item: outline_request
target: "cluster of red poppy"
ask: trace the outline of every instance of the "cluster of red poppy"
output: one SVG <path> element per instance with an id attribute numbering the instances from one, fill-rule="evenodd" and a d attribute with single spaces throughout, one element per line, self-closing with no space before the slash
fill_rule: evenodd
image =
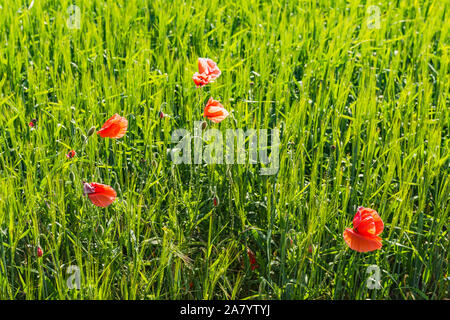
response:
<path id="1" fill-rule="evenodd" d="M 83 195 L 87 195 L 93 204 L 100 207 L 107 207 L 115 201 L 117 195 L 115 191 L 111 186 L 98 183 L 94 182 L 91 183 L 83 182 Z M 127 131 L 128 123 L 127 119 L 115 113 L 111 118 L 106 121 L 102 127 L 97 133 L 100 137 L 104 138 L 108 137 L 110 138 L 117 139 L 123 137 Z"/>
<path id="2" fill-rule="evenodd" d="M 378 214 L 375 210 L 368 208 L 360 207 L 357 212 L 353 220 L 353 229 L 348 228 L 344 231 L 343 236 L 346 243 L 351 249 L 360 252 L 367 252 L 376 250 L 382 247 L 380 235 L 384 227 L 383 222 Z M 115 201 L 117 195 L 114 189 L 110 186 L 94 182 L 91 183 L 83 182 L 83 195 L 87 195 L 91 202 L 95 205 L 101 207 L 107 207 Z M 212 82 L 220 76 L 221 72 L 217 65 L 213 60 L 206 58 L 198 58 L 198 67 L 199 71 L 194 74 L 192 78 L 197 87 L 206 85 Z M 103 138 L 109 137 L 115 139 L 123 137 L 127 131 L 128 123 L 127 119 L 115 113 L 111 118 L 107 120 L 97 134 Z M 215 100 L 211 97 L 206 104 L 203 115 L 215 123 L 223 121 L 229 114 L 220 102 Z M 248 254 L 252 270 L 258 267 L 255 254 L 248 248 Z M 70 159 L 77 154 L 72 150 L 65 156 Z M 29 123 L 29 127 L 35 127 L 38 120 L 34 119 Z M 214 206 L 218 205 L 217 197 L 214 197 Z M 42 256 L 42 249 L 38 249 L 38 256 Z M 166 116 L 161 110 L 160 117 Z"/>
<path id="3" fill-rule="evenodd" d="M 83 194 L 88 196 L 93 204 L 100 207 L 106 207 L 113 203 L 117 195 L 114 189 L 110 186 L 94 182 L 90 183 L 84 182 Z M 203 86 L 213 81 L 220 76 L 221 72 L 216 63 L 210 59 L 202 58 L 198 58 L 198 66 L 199 72 L 194 73 L 193 80 L 197 86 Z M 102 127 L 97 133 L 100 137 L 119 138 L 123 137 L 127 131 L 128 121 L 123 117 L 115 113 Z M 229 115 L 226 109 L 217 101 L 212 98 L 210 98 L 204 110 L 204 116 L 216 123 L 219 123 Z M 75 157 L 75 151 L 71 150 L 66 156 L 69 158 Z M 161 119 L 164 118 L 165 114 L 161 111 L 159 115 Z"/>
<path id="4" fill-rule="evenodd" d="M 116 191 L 110 186 L 93 182 L 91 183 L 83 182 L 83 194 L 88 196 L 92 203 L 97 206 L 106 207 L 113 203 L 116 197 Z M 117 139 L 123 137 L 127 131 L 128 123 L 127 119 L 115 113 L 111 118 L 106 121 L 102 127 L 97 133 L 102 138 L 108 137 Z M 74 150 L 70 150 L 66 155 L 69 160 L 76 156 L 76 152 Z M 37 123 L 37 119 L 33 119 L 29 122 L 29 126 L 32 128 L 36 127 Z M 42 249 L 38 248 L 38 257 L 42 256 Z M 90 132 L 94 133 L 95 127 L 90 130 Z"/>
<path id="5" fill-rule="evenodd" d="M 195 72 L 192 78 L 197 87 L 201 87 L 208 84 L 212 82 L 220 76 L 221 72 L 217 65 L 213 60 L 206 58 L 198 58 L 198 72 Z M 208 101 L 204 109 L 204 116 L 215 123 L 218 123 L 224 120 L 229 114 L 228 112 L 219 101 L 215 100 L 211 97 Z"/>

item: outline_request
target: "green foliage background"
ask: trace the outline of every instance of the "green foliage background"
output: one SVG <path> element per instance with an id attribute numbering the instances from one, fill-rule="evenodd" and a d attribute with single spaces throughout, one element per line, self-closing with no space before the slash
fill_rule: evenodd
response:
<path id="1" fill-rule="evenodd" d="M 1 0 L 0 11 L 0 299 L 440 299 L 449 297 L 449 140 L 449 1 L 440 1 L 262 1 L 124 1 L 25 1 Z M 174 165 L 166 151 L 174 146 L 170 134 L 179 127 L 192 130 L 194 121 L 202 120 L 203 107 L 210 96 L 220 101 L 232 115 L 218 125 L 210 122 L 207 128 L 281 129 L 280 169 L 276 176 L 260 176 L 260 165 Z M 379 212 L 385 224 L 382 250 L 369 253 L 352 252 L 343 241 L 342 233 L 350 224 L 358 206 L 372 207 Z M 118 192 L 118 200 L 106 209 L 96 208 L 82 194 L 82 180 L 109 184 Z M 128 134 L 119 141 L 86 135 L 93 125 L 98 129 L 115 112 L 128 118 Z M 223 75 L 214 83 L 198 90 L 191 79 L 200 56 L 216 60 Z M 369 290 L 367 266 L 375 264 L 381 269 L 381 290 Z M 81 290 L 69 290 L 67 268 L 71 265 L 81 268 Z M 72 3 L 80 7 L 81 29 L 69 29 L 67 23 Z M 370 28 L 373 15 L 370 5 L 377 5 L 380 11 L 380 28 Z M 246 249 L 254 251 L 259 268 L 251 270 Z M 69 160 L 64 155 L 73 148 L 78 156 Z M 45 251 L 42 259 L 36 256 L 37 245 Z M 27 126 L 33 117 L 38 120 L 35 129 Z M 212 197 L 217 196 L 220 204 L 214 208 Z M 170 116 L 160 120 L 159 110 Z"/>

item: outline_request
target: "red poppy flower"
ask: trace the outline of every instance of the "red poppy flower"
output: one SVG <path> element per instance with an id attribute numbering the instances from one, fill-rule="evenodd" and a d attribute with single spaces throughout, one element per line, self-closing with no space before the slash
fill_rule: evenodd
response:
<path id="1" fill-rule="evenodd" d="M 94 183 L 88 183 L 84 182 L 83 190 L 84 190 L 83 194 L 88 196 L 92 203 L 97 206 L 102 207 L 106 207 L 114 202 L 117 195 L 116 194 L 115 190 L 111 187 L 107 185 L 102 184 L 93 182 Z"/>
<path id="2" fill-rule="evenodd" d="M 227 111 L 219 102 L 215 100 L 211 97 L 208 101 L 206 106 L 204 110 L 204 117 L 206 117 L 212 121 L 216 123 L 218 123 L 225 119 L 229 114 Z"/>
<path id="3" fill-rule="evenodd" d="M 192 78 L 197 87 L 199 86 L 203 86 L 207 84 L 211 81 L 211 77 L 208 75 L 204 74 L 200 74 L 197 72 L 195 72 Z"/>
<path id="4" fill-rule="evenodd" d="M 344 239 L 347 245 L 352 249 L 359 252 L 367 252 L 376 250 L 382 248 L 382 239 L 378 236 L 383 231 L 384 227 L 383 221 L 375 210 L 368 208 L 360 207 L 357 212 L 353 220 L 353 229 L 349 228 L 346 229 L 343 234 Z"/>
<path id="5" fill-rule="evenodd" d="M 75 158 L 76 152 L 73 150 L 72 150 L 67 153 L 69 154 L 66 154 L 66 157 L 69 159 L 73 158 L 74 156 Z"/>
<path id="6" fill-rule="evenodd" d="M 114 114 L 111 118 L 107 120 L 100 130 L 96 133 L 98 134 L 102 137 L 116 138 L 120 138 L 124 136 L 127 130 L 128 123 L 127 119 L 117 114 Z"/>
<path id="7" fill-rule="evenodd" d="M 213 81 L 220 76 L 221 72 L 217 65 L 213 60 L 206 58 L 199 58 L 198 61 L 198 72 L 194 73 L 193 78 L 192 78 L 196 85 L 199 86 L 203 86 Z"/>
<path id="8" fill-rule="evenodd" d="M 217 78 L 221 75 L 221 72 L 217 65 L 213 60 L 206 58 L 199 58 L 198 61 L 198 65 L 199 73 L 201 74 L 205 74 L 209 76 L 210 76 L 211 80 L 213 80 Z"/>

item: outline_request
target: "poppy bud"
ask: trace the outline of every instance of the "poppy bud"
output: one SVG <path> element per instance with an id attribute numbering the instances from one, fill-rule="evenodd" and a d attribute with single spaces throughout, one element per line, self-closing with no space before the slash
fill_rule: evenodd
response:
<path id="1" fill-rule="evenodd" d="M 289 248 L 293 246 L 293 239 L 289 237 L 287 240 L 287 247 Z"/>
<path id="2" fill-rule="evenodd" d="M 38 258 L 42 257 L 43 253 L 43 251 L 39 246 L 37 249 L 37 254 Z"/>
<path id="3" fill-rule="evenodd" d="M 37 119 L 33 119 L 29 122 L 29 126 L 32 127 L 34 127 L 36 125 L 37 121 Z"/>
<path id="4" fill-rule="evenodd" d="M 249 249 L 247 249 L 247 252 L 251 268 L 251 270 L 253 270 L 259 267 L 256 260 L 256 256 L 254 252 Z"/>
<path id="5" fill-rule="evenodd" d="M 207 126 L 207 122 L 205 121 L 203 121 L 201 126 L 202 130 L 205 130 Z"/>
<path id="6" fill-rule="evenodd" d="M 72 150 L 67 153 L 69 154 L 66 154 L 66 157 L 69 159 L 73 158 L 74 156 L 75 158 L 76 152 L 73 150 Z"/>
<path id="7" fill-rule="evenodd" d="M 218 205 L 218 198 L 215 196 L 213 199 L 213 203 L 214 207 L 217 207 Z"/>
<path id="8" fill-rule="evenodd" d="M 161 119 L 165 117 L 165 115 L 161 110 L 159 113 L 159 116 Z"/>
<path id="9" fill-rule="evenodd" d="M 87 137 L 91 136 L 95 131 L 96 127 L 94 126 L 92 127 L 91 127 L 87 133 Z"/>

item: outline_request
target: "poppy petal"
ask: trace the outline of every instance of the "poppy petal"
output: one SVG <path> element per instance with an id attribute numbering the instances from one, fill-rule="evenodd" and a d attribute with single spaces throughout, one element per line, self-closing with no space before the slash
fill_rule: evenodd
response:
<path id="1" fill-rule="evenodd" d="M 109 128 L 120 120 L 120 115 L 116 114 L 115 113 L 112 117 L 107 120 L 99 131 L 108 129 Z"/>
<path id="2" fill-rule="evenodd" d="M 89 190 L 87 195 L 93 204 L 100 207 L 106 207 L 113 203 L 117 195 L 114 189 L 110 186 L 98 183 L 91 183 L 90 186 L 91 190 Z"/>
<path id="3" fill-rule="evenodd" d="M 203 86 L 211 82 L 211 78 L 210 76 L 205 74 L 205 73 L 200 74 L 196 72 L 193 76 L 192 78 L 194 82 L 197 86 Z"/>
<path id="4" fill-rule="evenodd" d="M 374 218 L 375 230 L 375 235 L 377 235 L 381 234 L 384 228 L 384 224 L 381 218 L 375 210 L 372 214 L 373 220 Z"/>
<path id="5" fill-rule="evenodd" d="M 208 118 L 210 120 L 216 123 L 218 123 L 222 121 L 229 115 L 228 111 L 223 108 L 216 107 L 212 107 L 205 111 L 205 112 L 204 116 Z"/>
<path id="6" fill-rule="evenodd" d="M 199 74 L 204 74 L 204 75 L 209 77 L 210 79 L 208 80 L 213 80 L 217 78 L 221 75 L 221 72 L 217 65 L 217 63 L 210 59 L 206 58 L 198 58 L 198 66 Z"/>
<path id="7" fill-rule="evenodd" d="M 380 235 L 384 228 L 384 225 L 382 220 L 378 213 L 374 209 L 361 207 L 355 216 L 353 223 L 355 229 L 357 228 L 359 233 L 366 235 Z"/>
<path id="8" fill-rule="evenodd" d="M 203 58 L 198 58 L 198 69 L 200 74 L 202 74 L 209 71 L 208 66 L 207 59 Z"/>
<path id="9" fill-rule="evenodd" d="M 359 234 L 352 229 L 348 228 L 343 233 L 344 239 L 347 245 L 353 250 L 360 252 L 368 252 L 376 250 L 381 248 L 382 246 L 381 240 L 378 236 L 374 236 L 370 237 Z"/>
<path id="10" fill-rule="evenodd" d="M 219 123 L 225 119 L 228 115 L 228 113 L 227 112 L 222 115 L 213 117 L 208 117 L 208 119 L 215 123 Z"/>
<path id="11" fill-rule="evenodd" d="M 209 59 L 207 59 L 207 62 L 209 74 L 213 80 L 214 79 L 215 79 L 221 75 L 221 72 L 217 65 L 213 60 Z"/>
<path id="12" fill-rule="evenodd" d="M 127 119 L 117 114 L 115 114 L 109 119 L 108 119 L 102 127 L 97 133 L 98 134 L 103 138 L 107 137 L 112 138 L 120 138 L 124 136 L 127 130 L 128 123 Z"/>
<path id="13" fill-rule="evenodd" d="M 99 193 L 94 193 L 92 194 L 88 194 L 88 196 L 92 203 L 97 206 L 102 207 L 106 207 L 113 203 L 115 199 L 115 197 Z"/>
<path id="14" fill-rule="evenodd" d="M 205 109 L 204 113 L 206 117 L 213 117 L 220 116 L 226 111 L 223 107 L 215 106 L 207 106 Z"/>
<path id="15" fill-rule="evenodd" d="M 204 117 L 206 117 L 212 121 L 216 123 L 218 123 L 224 120 L 229 114 L 227 110 L 217 101 L 211 98 L 208 101 L 206 106 L 204 110 Z"/>
<path id="16" fill-rule="evenodd" d="M 358 227 L 354 227 L 355 231 L 356 229 L 358 233 L 365 236 L 374 236 L 376 231 L 375 224 L 372 216 L 368 215 L 369 216 L 363 216 L 363 218 L 359 224 Z"/>

